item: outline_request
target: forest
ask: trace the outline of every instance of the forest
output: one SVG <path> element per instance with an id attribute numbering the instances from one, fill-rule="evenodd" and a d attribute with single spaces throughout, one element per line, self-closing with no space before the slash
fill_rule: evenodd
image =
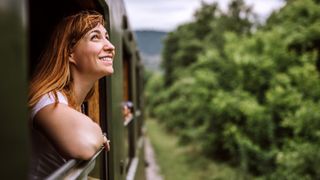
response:
<path id="1" fill-rule="evenodd" d="M 146 104 L 148 115 L 158 121 L 165 126 L 167 131 L 178 136 L 180 145 L 194 145 L 193 151 L 213 160 L 227 163 L 244 171 L 260 179 L 320 179 L 320 23 L 320 0 L 286 0 L 286 5 L 280 9 L 272 13 L 265 22 L 261 23 L 253 12 L 251 7 L 246 5 L 243 0 L 232 0 L 227 11 L 221 10 L 217 3 L 205 3 L 194 13 L 194 21 L 182 25 L 168 34 L 164 40 L 162 56 L 162 67 L 163 73 L 146 73 Z"/>

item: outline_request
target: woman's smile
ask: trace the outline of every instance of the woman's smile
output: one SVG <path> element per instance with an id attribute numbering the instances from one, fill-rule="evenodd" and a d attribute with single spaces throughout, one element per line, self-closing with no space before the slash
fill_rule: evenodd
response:
<path id="1" fill-rule="evenodd" d="M 101 61 L 106 65 L 112 65 L 113 63 L 113 58 L 111 57 L 105 56 L 101 56 L 103 57 L 99 57 L 100 61 Z"/>
<path id="2" fill-rule="evenodd" d="M 73 62 L 79 72 L 83 74 L 90 74 L 90 78 L 93 75 L 98 79 L 104 76 L 112 74 L 114 71 L 113 67 L 113 63 L 115 48 L 109 40 L 108 34 L 105 28 L 100 24 L 99 24 L 86 34 L 79 42 L 77 46 L 76 46 L 72 55 Z"/>

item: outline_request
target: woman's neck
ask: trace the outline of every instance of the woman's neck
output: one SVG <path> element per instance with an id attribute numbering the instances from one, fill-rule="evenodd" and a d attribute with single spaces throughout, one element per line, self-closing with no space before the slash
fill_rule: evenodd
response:
<path id="1" fill-rule="evenodd" d="M 91 79 L 80 76 L 74 76 L 73 79 L 73 83 L 74 83 L 73 87 L 74 95 L 74 100 L 77 107 L 80 107 L 83 102 L 85 99 L 87 95 L 93 86 L 96 80 L 91 80 Z"/>

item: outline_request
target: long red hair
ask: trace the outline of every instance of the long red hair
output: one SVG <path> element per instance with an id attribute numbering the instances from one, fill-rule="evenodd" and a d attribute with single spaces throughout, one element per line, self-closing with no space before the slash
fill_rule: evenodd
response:
<path id="1" fill-rule="evenodd" d="M 100 24 L 104 25 L 104 20 L 102 15 L 94 11 L 83 11 L 74 15 L 64 18 L 57 26 L 51 37 L 51 39 L 48 46 L 43 53 L 42 56 L 30 83 L 30 88 L 28 98 L 28 106 L 31 108 L 38 102 L 43 95 L 52 92 L 54 95 L 56 102 L 58 101 L 57 92 L 58 91 L 62 92 L 68 99 L 69 106 L 76 108 L 73 90 L 73 77 L 71 76 L 70 69 L 69 56 L 81 38 L 90 30 Z M 86 99 L 93 95 L 94 90 L 92 88 Z"/>

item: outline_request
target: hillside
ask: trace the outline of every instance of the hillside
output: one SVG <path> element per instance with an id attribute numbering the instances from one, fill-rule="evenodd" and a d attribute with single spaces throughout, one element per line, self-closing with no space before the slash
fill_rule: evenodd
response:
<path id="1" fill-rule="evenodd" d="M 137 39 L 137 43 L 140 51 L 141 52 L 142 60 L 146 68 L 146 70 L 155 71 L 160 71 L 161 56 L 161 52 L 163 47 L 163 43 L 162 42 L 165 37 L 167 33 L 162 31 L 146 30 L 136 30 L 135 33 Z"/>

